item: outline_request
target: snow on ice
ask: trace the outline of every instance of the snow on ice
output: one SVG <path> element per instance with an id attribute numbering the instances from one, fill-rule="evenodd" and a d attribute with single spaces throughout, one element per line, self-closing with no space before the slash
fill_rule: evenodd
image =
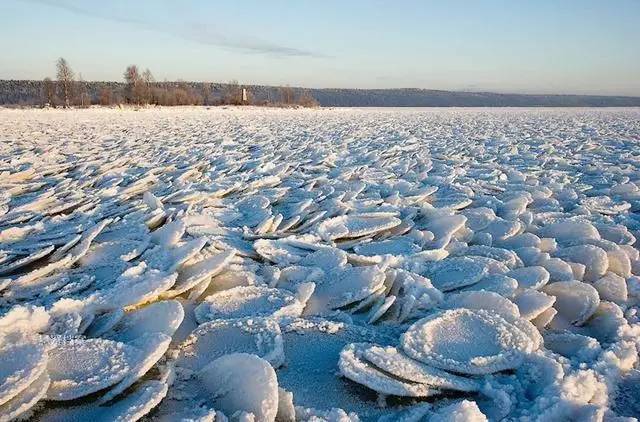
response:
<path id="1" fill-rule="evenodd" d="M 79 421 L 191 420 L 212 421 L 621 421 L 640 416 L 640 243 L 640 112 L 636 109 L 342 109 L 294 110 L 201 107 L 164 109 L 0 110 L 0 420 Z"/>

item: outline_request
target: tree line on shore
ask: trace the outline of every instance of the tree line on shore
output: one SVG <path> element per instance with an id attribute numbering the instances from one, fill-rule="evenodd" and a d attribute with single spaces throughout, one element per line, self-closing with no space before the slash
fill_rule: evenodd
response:
<path id="1" fill-rule="evenodd" d="M 92 105 L 109 106 L 127 104 L 138 106 L 155 105 L 167 106 L 190 105 L 239 105 L 292 106 L 315 107 L 320 105 L 307 90 L 297 92 L 289 86 L 280 87 L 275 98 L 256 100 L 249 89 L 244 87 L 236 81 L 232 81 L 215 90 L 213 83 L 202 83 L 202 89 L 198 90 L 186 82 L 177 82 L 173 83 L 157 82 L 149 69 L 142 70 L 136 65 L 131 65 L 126 68 L 123 76 L 125 84 L 122 90 L 104 86 L 97 95 L 91 95 L 80 73 L 76 79 L 75 74 L 67 60 L 61 57 L 56 61 L 56 80 L 46 77 L 43 82 L 42 95 L 42 105 L 53 107 L 88 107 Z"/>

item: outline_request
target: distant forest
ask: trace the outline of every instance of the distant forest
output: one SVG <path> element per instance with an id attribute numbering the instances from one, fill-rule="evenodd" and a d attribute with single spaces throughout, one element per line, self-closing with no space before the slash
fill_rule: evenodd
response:
<path id="1" fill-rule="evenodd" d="M 174 82 L 160 82 L 155 80 L 150 70 L 142 70 L 133 64 L 125 69 L 122 82 L 108 82 L 84 81 L 81 74 L 76 75 L 65 59 L 61 58 L 56 62 L 56 77 L 39 81 L 29 80 L 0 80 L 0 105 L 20 106 L 85 107 L 96 105 L 107 106 L 121 104 L 146 105 L 260 105 L 313 107 L 317 106 L 358 107 L 576 107 L 640 107 L 640 97 L 579 95 L 541 95 L 503 94 L 483 92 L 464 92 L 420 89 L 311 89 L 281 86 L 241 85 L 235 81 L 224 83 L 178 81 Z"/>

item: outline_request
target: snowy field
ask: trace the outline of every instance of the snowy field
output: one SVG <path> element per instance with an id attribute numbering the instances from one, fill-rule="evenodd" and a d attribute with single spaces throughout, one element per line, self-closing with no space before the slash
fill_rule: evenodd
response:
<path id="1" fill-rule="evenodd" d="M 0 421 L 27 416 L 37 421 L 189 420 L 242 421 L 480 421 L 484 420 L 617 421 L 640 414 L 640 241 L 640 109 L 357 109 L 314 110 L 173 108 L 141 110 L 0 110 Z"/>

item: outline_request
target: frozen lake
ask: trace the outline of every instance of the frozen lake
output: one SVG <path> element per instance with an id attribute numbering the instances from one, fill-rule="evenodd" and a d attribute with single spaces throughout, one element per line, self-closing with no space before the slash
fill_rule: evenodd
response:
<path id="1" fill-rule="evenodd" d="M 640 109 L 302 109 L 177 107 L 152 109 L 20 110 L 0 109 L 0 420 L 30 416 L 37 420 L 227 420 L 257 421 L 444 420 L 616 420 L 616 416 L 640 416 L 638 356 L 640 348 L 640 133 Z"/>

